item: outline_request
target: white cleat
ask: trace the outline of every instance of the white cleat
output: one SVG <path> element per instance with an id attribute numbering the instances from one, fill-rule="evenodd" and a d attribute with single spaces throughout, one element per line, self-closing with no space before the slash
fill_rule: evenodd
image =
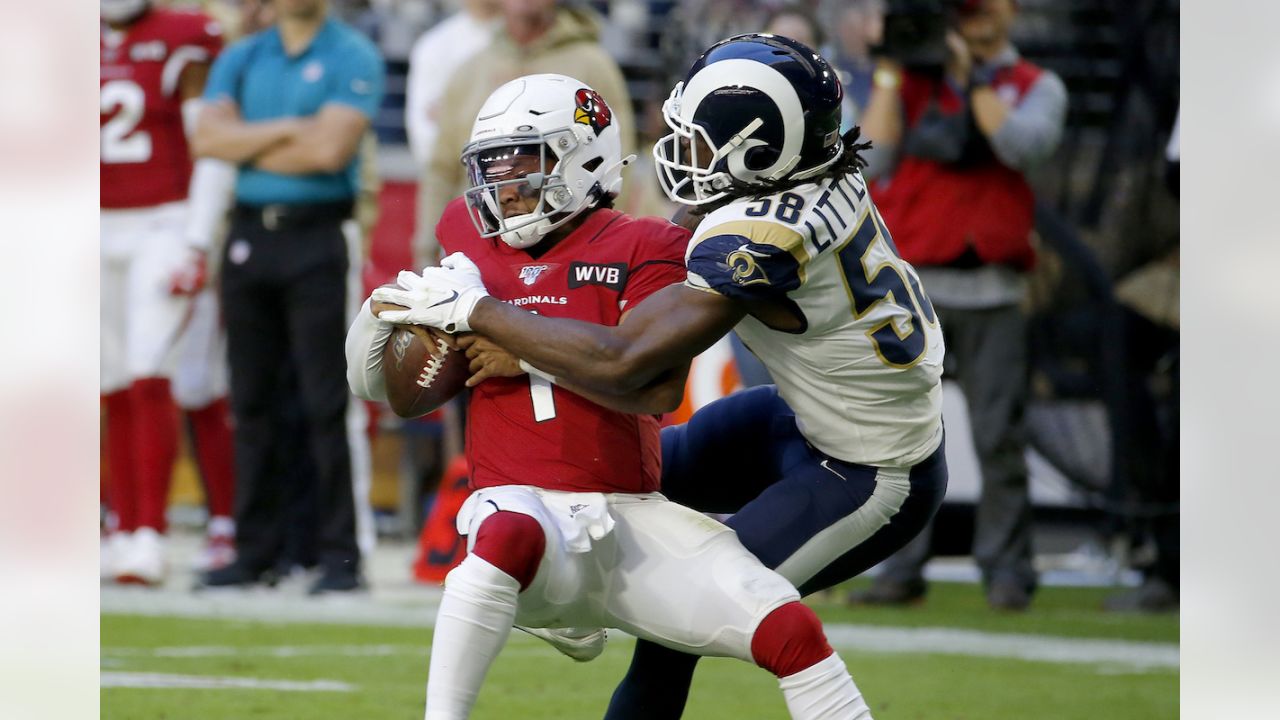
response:
<path id="1" fill-rule="evenodd" d="M 131 533 L 123 532 L 112 532 L 100 541 L 100 575 L 102 580 L 113 581 L 117 575 L 117 569 L 125 555 L 131 547 Z"/>
<path id="2" fill-rule="evenodd" d="M 516 628 L 545 641 L 561 653 L 578 662 L 587 662 L 596 658 L 603 652 L 607 638 L 606 630 L 602 628 L 532 628 L 517 625 Z"/>
<path id="3" fill-rule="evenodd" d="M 204 573 L 220 569 L 229 565 L 236 559 L 236 554 L 234 533 L 235 527 L 234 522 L 231 518 L 214 516 L 210 519 L 207 526 L 205 546 L 194 562 L 193 567 L 197 572 Z"/>
<path id="4" fill-rule="evenodd" d="M 119 556 L 115 569 L 116 582 L 128 584 L 157 585 L 164 581 L 165 567 L 164 537 L 153 528 L 143 527 L 134 532 L 124 551 Z"/>

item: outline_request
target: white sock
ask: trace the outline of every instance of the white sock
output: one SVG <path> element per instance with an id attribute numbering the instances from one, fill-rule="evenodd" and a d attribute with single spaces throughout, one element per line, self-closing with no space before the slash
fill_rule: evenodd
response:
<path id="1" fill-rule="evenodd" d="M 870 710 L 837 653 L 833 654 L 825 659 L 799 672 L 779 679 L 779 684 L 792 720 L 871 720 Z"/>
<path id="2" fill-rule="evenodd" d="M 463 720 L 469 716 L 487 671 L 505 643 L 515 616 L 519 585 L 515 579 L 477 555 L 468 555 L 461 564 L 448 574 L 435 625 L 427 687 L 425 720 Z"/>

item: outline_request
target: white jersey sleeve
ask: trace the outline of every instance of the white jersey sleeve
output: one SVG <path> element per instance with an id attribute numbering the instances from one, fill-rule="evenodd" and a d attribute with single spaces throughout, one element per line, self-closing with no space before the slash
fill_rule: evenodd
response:
<path id="1" fill-rule="evenodd" d="M 765 364 L 797 418 L 801 432 L 817 449 L 840 460 L 876 466 L 907 466 L 926 458 L 941 442 L 941 376 L 944 345 L 937 316 L 914 269 L 901 258 L 870 197 L 860 172 L 770 195 L 736 201 L 709 214 L 698 228 L 686 254 L 689 286 L 749 302 L 768 301 L 790 310 L 800 321 L 798 327 L 774 328 L 750 314 L 735 328 L 742 340 Z"/>

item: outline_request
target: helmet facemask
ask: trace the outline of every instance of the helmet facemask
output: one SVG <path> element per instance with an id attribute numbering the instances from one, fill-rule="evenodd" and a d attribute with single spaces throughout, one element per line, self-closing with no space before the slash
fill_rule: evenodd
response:
<path id="1" fill-rule="evenodd" d="M 742 164 L 746 151 L 765 142 L 751 137 L 762 124 L 760 118 L 751 119 L 723 145 L 717 146 L 703 126 L 685 117 L 680 110 L 684 82 L 676 85 L 662 109 L 664 119 L 672 132 L 658 140 L 654 145 L 653 154 L 660 183 L 670 199 L 678 203 L 695 206 L 716 202 L 730 195 L 731 189 L 739 183 L 730 171 L 732 164 Z"/>
<path id="2" fill-rule="evenodd" d="M 550 132 L 489 138 L 471 143 L 464 150 L 462 158 L 471 186 L 464 194 L 473 223 L 482 237 L 499 237 L 513 248 L 524 249 L 533 246 L 545 236 L 591 206 L 600 192 L 598 185 L 584 193 L 571 189 L 558 169 L 582 148 L 572 128 L 564 128 Z M 536 205 L 527 212 L 504 218 L 503 199 L 525 205 L 536 197 Z"/>

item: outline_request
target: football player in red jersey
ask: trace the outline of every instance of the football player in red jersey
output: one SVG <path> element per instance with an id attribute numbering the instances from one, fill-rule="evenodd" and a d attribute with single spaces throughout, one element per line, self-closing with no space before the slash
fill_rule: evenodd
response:
<path id="1" fill-rule="evenodd" d="M 472 390 L 468 420 L 468 451 L 475 489 L 458 515 L 458 529 L 468 536 L 470 555 L 449 574 L 437 617 L 427 689 L 426 720 L 467 718 L 486 672 L 512 627 L 567 628 L 558 639 L 581 637 L 580 647 L 557 645 L 577 660 L 598 655 L 604 633 L 571 629 L 614 627 L 671 647 L 698 654 L 735 657 L 765 667 L 778 677 L 792 717 L 835 720 L 869 717 L 869 712 L 840 659 L 828 645 L 817 617 L 800 602 L 793 587 L 750 555 L 728 528 L 657 494 L 660 470 L 659 424 L 652 413 L 675 408 L 679 401 L 687 365 L 673 368 L 610 409 L 539 374 L 489 380 Z M 617 125 L 603 98 L 580 82 L 558 74 L 522 77 L 496 90 L 481 109 L 463 156 L 473 188 L 449 206 L 436 229 L 443 248 L 477 258 L 479 274 L 498 299 L 548 315 L 617 326 L 649 295 L 681 279 L 687 231 L 664 220 L 631 218 L 610 208 L 624 167 Z M 367 302 L 348 335 L 348 376 L 354 392 L 369 399 L 384 399 L 381 353 L 394 326 L 376 316 Z"/>
<path id="2" fill-rule="evenodd" d="M 216 304 L 204 289 L 206 248 L 229 193 L 230 169 L 222 164 L 202 161 L 194 166 L 186 142 L 211 60 L 222 47 L 221 28 L 204 14 L 153 8 L 149 0 L 101 0 L 100 129 L 102 300 L 101 389 L 105 409 L 108 476 L 107 501 L 114 519 L 103 552 L 103 575 L 120 580 L 154 585 L 164 577 L 165 508 L 177 443 L 178 424 L 172 397 L 176 393 L 188 415 L 209 499 L 211 533 L 229 541 L 233 477 L 225 379 L 217 345 L 219 334 Z M 184 359 L 184 375 L 175 378 L 178 357 L 195 354 L 203 361 L 201 371 Z"/>
<path id="3" fill-rule="evenodd" d="M 526 366 L 595 390 L 625 395 L 700 353 L 732 327 L 767 367 L 777 385 L 749 389 L 700 408 L 686 424 L 664 430 L 662 491 L 679 502 L 709 512 L 733 513 L 727 521 L 745 547 L 808 595 L 872 568 L 917 535 L 941 505 L 947 482 L 941 403 L 941 371 L 945 348 L 940 322 L 914 269 L 900 257 L 860 173 L 859 129 L 840 134 L 843 88 L 825 60 L 810 48 L 780 35 L 750 34 L 721 40 L 699 57 L 662 107 L 671 132 L 653 146 L 660 182 L 669 199 L 703 211 L 686 255 L 687 279 L 653 294 L 616 328 L 531 314 L 496 299 L 485 300 L 480 271 L 462 253 L 399 283 L 412 291 L 378 290 L 373 298 L 408 308 L 380 314 L 383 320 L 485 334 Z M 642 639 L 607 714 L 608 719 L 676 720 L 682 714 L 698 658 Z M 483 375 L 505 376 L 510 368 L 493 369 L 485 350 L 473 362 Z"/>

